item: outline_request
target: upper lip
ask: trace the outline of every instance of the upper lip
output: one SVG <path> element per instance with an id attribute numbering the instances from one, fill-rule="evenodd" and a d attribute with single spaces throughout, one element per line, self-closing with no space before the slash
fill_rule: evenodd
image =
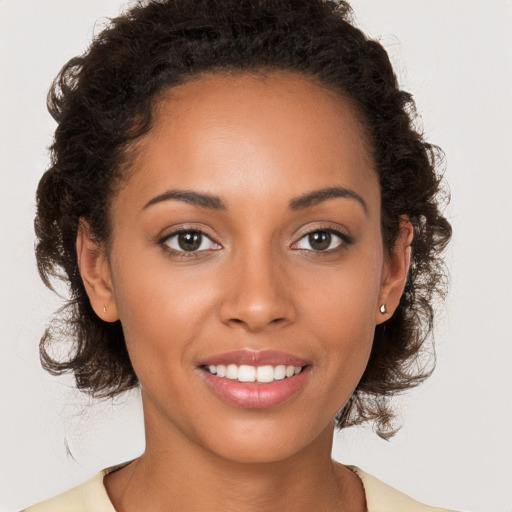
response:
<path id="1" fill-rule="evenodd" d="M 276 366 L 281 365 L 294 366 L 296 367 L 309 365 L 309 362 L 291 354 L 275 350 L 257 350 L 241 349 L 215 355 L 201 361 L 198 366 L 225 365 L 233 364 L 240 365 L 258 366 L 269 365 Z"/>

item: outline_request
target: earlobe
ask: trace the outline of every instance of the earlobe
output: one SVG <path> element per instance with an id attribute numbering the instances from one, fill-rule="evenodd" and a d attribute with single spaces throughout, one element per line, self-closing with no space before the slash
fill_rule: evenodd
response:
<path id="1" fill-rule="evenodd" d="M 400 230 L 394 245 L 390 250 L 386 261 L 383 268 L 381 287 L 376 312 L 375 323 L 379 324 L 389 319 L 397 308 L 399 303 L 407 281 L 411 260 L 411 244 L 413 239 L 414 231 L 413 227 L 409 220 L 408 216 L 402 214 L 401 219 Z"/>
<path id="2" fill-rule="evenodd" d="M 106 253 L 104 244 L 100 243 L 94 239 L 89 223 L 84 219 L 80 219 L 76 243 L 78 267 L 88 296 L 92 307 L 98 316 L 103 320 L 109 322 L 113 322 L 119 319 L 114 293 L 108 259 Z"/>

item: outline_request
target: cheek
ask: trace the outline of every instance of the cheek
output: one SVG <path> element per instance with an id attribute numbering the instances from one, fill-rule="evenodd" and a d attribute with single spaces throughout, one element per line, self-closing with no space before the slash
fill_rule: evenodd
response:
<path id="1" fill-rule="evenodd" d="M 311 314 L 311 318 L 319 321 L 318 328 L 322 329 L 322 325 L 328 330 L 339 330 L 356 338 L 358 333 L 363 336 L 368 332 L 373 332 L 375 325 L 375 309 L 379 296 L 382 264 L 378 257 L 370 257 L 365 259 L 355 257 L 350 261 L 336 269 L 330 269 L 304 275 L 304 294 L 307 298 L 302 307 Z"/>
<path id="2" fill-rule="evenodd" d="M 199 333 L 211 323 L 215 301 L 214 292 L 215 288 L 204 272 L 169 272 L 169 265 L 164 259 L 160 262 L 151 259 L 151 264 L 143 263 L 139 258 L 127 257 L 117 262 L 113 278 L 116 302 L 128 350 L 132 364 L 140 380 L 144 383 L 144 375 L 149 371 L 171 367 L 176 371 L 179 362 L 186 359 L 193 347 L 193 340 L 201 337 Z"/>
<path id="3" fill-rule="evenodd" d="M 370 257 L 366 261 L 362 258 L 353 260 L 353 264 L 329 273 L 322 277 L 316 274 L 314 278 L 309 277 L 304 290 L 308 290 L 308 300 L 304 302 L 303 309 L 306 313 L 308 319 L 305 325 L 318 342 L 328 373 L 336 379 L 337 393 L 341 391 L 341 395 L 351 393 L 365 370 L 372 347 L 375 329 L 375 311 L 380 289 L 381 265 L 379 257 Z"/>

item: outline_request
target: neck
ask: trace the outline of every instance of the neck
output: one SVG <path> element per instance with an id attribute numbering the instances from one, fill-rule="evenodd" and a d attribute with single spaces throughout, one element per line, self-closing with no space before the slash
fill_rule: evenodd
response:
<path id="1" fill-rule="evenodd" d="M 121 470 L 105 478 L 105 485 L 115 508 L 124 512 L 143 510 L 154 512 L 176 510 L 220 512 L 248 512 L 265 510 L 271 512 L 324 510 L 351 511 L 364 510 L 364 493 L 361 482 L 351 471 L 332 461 L 331 456 L 333 429 L 332 425 L 327 426 L 312 443 L 290 456 L 282 459 L 262 462 L 247 462 L 225 458 L 205 449 L 175 427 L 152 420 L 153 412 L 145 407 L 146 431 L 146 450 L 141 457 Z"/>

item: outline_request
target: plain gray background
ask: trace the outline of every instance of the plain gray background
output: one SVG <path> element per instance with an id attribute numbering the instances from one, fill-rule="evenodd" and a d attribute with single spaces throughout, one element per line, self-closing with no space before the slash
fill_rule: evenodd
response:
<path id="1" fill-rule="evenodd" d="M 352 3 L 359 25 L 374 37 L 379 37 L 390 53 L 402 86 L 414 94 L 427 138 L 445 149 L 452 202 L 447 211 L 455 232 L 448 255 L 452 286 L 448 301 L 440 307 L 436 335 L 438 351 L 438 369 L 429 382 L 396 402 L 404 427 L 389 443 L 381 440 L 368 428 L 349 430 L 336 436 L 334 456 L 343 462 L 355 464 L 424 502 L 472 512 L 512 512 L 512 371 L 511 297 L 512 211 L 512 99 L 512 1 L 506 0 L 356 0 Z M 125 3 L 119 0 L 0 0 L 0 483 L 0 511 L 14 511 L 76 485 L 104 467 L 134 457 L 143 450 L 143 426 L 137 391 L 113 403 L 93 404 L 73 391 L 71 378 L 51 378 L 38 367 L 38 341 L 52 312 L 62 301 L 43 287 L 37 275 L 33 253 L 34 194 L 39 177 L 48 164 L 47 149 L 55 126 L 44 108 L 48 85 L 66 60 L 84 50 L 94 31 L 101 29 L 102 17 L 116 15 Z"/>

